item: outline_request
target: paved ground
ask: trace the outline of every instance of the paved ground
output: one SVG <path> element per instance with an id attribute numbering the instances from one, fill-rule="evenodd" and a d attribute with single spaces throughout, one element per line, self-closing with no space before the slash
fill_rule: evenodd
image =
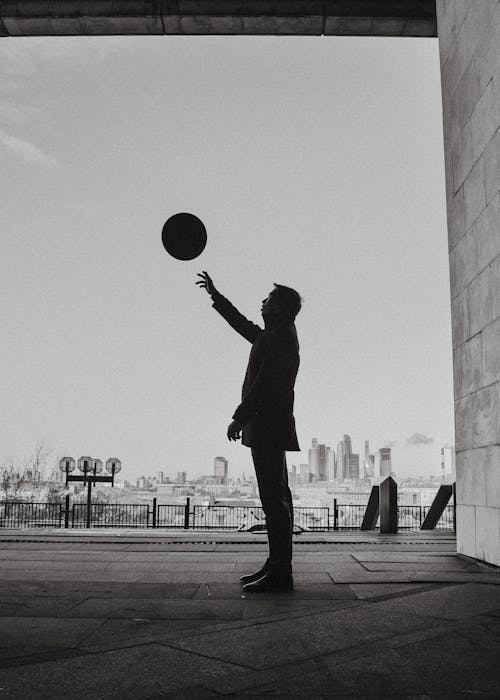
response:
<path id="1" fill-rule="evenodd" d="M 0 531 L 0 698 L 106 698 L 129 699 L 176 698 L 188 700 L 211 698 L 411 698 L 416 699 L 500 698 L 500 570 L 455 555 L 455 539 L 443 533 L 408 533 L 392 536 L 369 534 L 301 535 L 296 539 L 294 573 L 297 588 L 292 594 L 242 594 L 238 575 L 257 569 L 265 557 L 265 536 L 228 533 L 109 531 Z"/>

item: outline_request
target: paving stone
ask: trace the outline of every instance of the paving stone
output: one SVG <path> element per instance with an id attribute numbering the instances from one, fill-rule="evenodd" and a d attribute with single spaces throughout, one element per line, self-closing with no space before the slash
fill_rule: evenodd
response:
<path id="1" fill-rule="evenodd" d="M 409 579 L 414 582 L 443 583 L 467 583 L 488 584 L 500 586 L 500 576 L 497 574 L 485 574 L 466 573 L 436 572 L 410 572 Z"/>
<path id="2" fill-rule="evenodd" d="M 221 676 L 211 684 L 211 688 L 221 694 L 230 698 L 246 697 L 248 695 L 255 695 L 258 690 L 259 697 L 265 697 L 259 690 L 264 687 L 269 688 L 278 687 L 283 680 L 292 682 L 299 681 L 308 675 L 315 676 L 317 680 L 321 673 L 321 668 L 315 659 L 304 661 L 300 661 L 281 667 L 257 670 L 245 669 L 240 673 L 229 676 Z M 316 698 L 317 695 L 307 694 L 307 698 Z"/>
<path id="3" fill-rule="evenodd" d="M 52 649 L 63 649 L 74 647 L 82 641 L 101 624 L 101 620 L 91 619 L 49 618 L 35 617 L 12 617 L 2 616 L 1 620 L 0 641 L 0 657 L 4 659 Z"/>
<path id="4" fill-rule="evenodd" d="M 17 617 L 37 617 L 62 618 L 70 616 L 73 607 L 84 600 L 86 596 L 81 595 L 73 596 L 0 596 L 0 619 L 4 616 Z"/>
<path id="5" fill-rule="evenodd" d="M 360 566 L 359 568 L 350 567 L 330 569 L 329 573 L 334 583 L 339 584 L 374 583 L 380 582 L 401 583 L 410 583 L 410 573 L 403 571 L 371 572 Z"/>
<path id="6" fill-rule="evenodd" d="M 385 561 L 392 562 L 403 562 L 407 561 L 414 562 L 437 562 L 443 558 L 459 559 L 456 552 L 450 553 L 416 553 L 412 551 L 405 551 L 399 552 L 389 551 L 370 551 L 368 552 L 357 552 L 352 554 L 352 558 L 360 562 L 381 562 Z"/>
<path id="7" fill-rule="evenodd" d="M 462 619 L 497 609 L 500 605 L 500 587 L 480 584 L 465 584 L 457 586 L 449 586 L 397 599 L 376 604 L 381 610 L 385 609 L 388 615 L 406 612 L 411 615 L 428 615 L 435 618 L 452 619 Z"/>
<path id="8" fill-rule="evenodd" d="M 335 657 L 322 657 L 317 660 L 314 668 L 306 675 L 289 681 L 285 678 L 274 684 L 259 687 L 248 691 L 248 695 L 295 697 L 308 697 L 306 693 L 310 693 L 309 697 L 327 696 L 337 698 L 351 697 L 355 698 L 364 697 L 378 698 L 399 697 L 424 693 L 425 689 L 417 674 L 407 667 L 406 662 L 394 650 L 388 649 L 372 654 L 367 648 L 364 657 L 345 663 L 337 663 Z"/>
<path id="9" fill-rule="evenodd" d="M 307 581 L 294 576 L 295 584 L 294 590 L 286 595 L 296 600 L 351 599 L 355 598 L 348 585 L 335 585 L 331 583 L 319 583 Z M 219 583 L 201 584 L 196 594 L 196 598 L 227 599 L 256 598 L 260 600 L 266 598 L 283 598 L 283 592 L 253 593 L 244 592 L 240 581 L 236 580 L 229 583 Z"/>
<path id="10" fill-rule="evenodd" d="M 241 618 L 243 613 L 243 602 L 234 600 L 226 601 L 192 599 L 188 600 L 174 599 L 169 600 L 133 598 L 89 598 L 74 607 L 71 612 L 74 617 L 84 617 L 127 619 L 138 617 L 156 619 L 212 619 L 231 620 Z"/>
<path id="11" fill-rule="evenodd" d="M 147 643 L 180 639 L 185 632 L 193 634 L 206 629 L 214 622 L 210 619 L 167 619 L 133 618 L 131 619 L 108 619 L 85 639 L 78 647 L 80 650 L 94 651 L 116 649 L 122 647 L 136 646 Z"/>
<path id="12" fill-rule="evenodd" d="M 135 700 L 151 696 L 161 697 L 163 693 L 179 691 L 184 687 L 192 688 L 194 684 L 208 688 L 222 676 L 233 676 L 243 672 L 239 667 L 199 656 L 195 658 L 190 654 L 162 645 L 151 644 L 145 646 L 109 651 L 82 657 L 36 664 L 21 667 L 5 668 L 0 670 L 0 685 L 3 697 L 14 700 L 33 697 L 33 689 L 36 689 L 36 699 L 79 700 L 83 698 L 121 700 Z"/>
<path id="13" fill-rule="evenodd" d="M 337 609 L 343 609 L 354 606 L 361 603 L 351 600 L 337 600 L 328 599 L 318 600 L 308 600 L 306 599 L 298 600 L 293 597 L 284 597 L 279 594 L 274 594 L 273 598 L 271 594 L 268 597 L 251 600 L 245 600 L 243 617 L 246 619 L 254 619 L 259 620 L 264 617 L 268 618 L 272 616 L 284 618 L 291 616 L 297 617 L 307 614 L 313 614 L 319 611 L 329 611 Z"/>
<path id="14" fill-rule="evenodd" d="M 166 693 L 156 694 L 149 696 L 150 700 L 204 700 L 208 698 L 221 697 L 218 693 L 209 690 L 198 686 L 192 686 L 194 687 L 184 688 L 180 691 L 175 691 Z M 149 700 L 148 698 L 144 698 L 144 700 Z"/>
<path id="15" fill-rule="evenodd" d="M 419 592 L 422 588 L 420 584 L 414 583 L 401 584 L 399 583 L 371 583 L 367 584 L 351 584 L 350 587 L 358 599 L 368 599 L 382 596 L 395 597 L 402 593 L 408 593 Z"/>
<path id="16" fill-rule="evenodd" d="M 39 569 L 34 570 L 18 569 L 20 570 L 4 571 L 0 572 L 0 581 L 16 581 L 34 578 L 34 574 L 45 581 L 106 582 L 134 582 L 138 581 L 142 578 L 138 573 L 126 571 L 122 571 L 110 572 L 105 569 L 85 570 L 81 570 L 74 574 L 69 571 L 59 571 Z M 159 581 L 151 577 L 153 582 L 160 582 L 164 580 L 162 577 Z"/>
<path id="17" fill-rule="evenodd" d="M 30 579 L 21 581 L 0 581 L 0 596 L 18 595 L 23 596 L 71 596 L 85 598 L 91 595 L 106 597 L 179 598 L 192 598 L 199 589 L 200 584 L 194 583 L 159 583 L 111 581 L 87 581 L 83 582 L 75 581 L 44 581 Z"/>
<path id="18" fill-rule="evenodd" d="M 424 685 L 428 690 L 432 689 L 433 697 L 477 697 L 500 698 L 500 672 L 498 666 L 499 651 L 497 646 L 491 648 L 477 645 L 474 640 L 469 640 L 465 636 L 448 633 L 422 641 L 398 647 L 396 652 L 405 660 L 408 670 L 419 675 Z"/>
<path id="19" fill-rule="evenodd" d="M 445 572 L 484 573 L 484 571 L 477 566 L 468 562 L 464 562 L 447 557 L 449 558 L 441 558 L 435 562 L 407 562 L 366 562 L 362 562 L 363 566 L 369 571 L 404 571 L 412 570 L 426 572 Z"/>
<path id="20" fill-rule="evenodd" d="M 250 665 L 255 668 L 264 668 L 312 657 L 318 654 L 351 646 L 370 639 L 376 639 L 426 626 L 431 627 L 433 622 L 416 614 L 409 615 L 406 611 L 392 611 L 389 616 L 386 609 L 377 609 L 377 605 L 362 605 L 364 606 L 302 617 L 299 624 L 294 620 L 287 620 L 259 625 L 245 630 L 230 630 L 222 634 L 213 634 L 201 635 L 196 638 L 179 642 L 179 647 L 198 653 L 203 653 L 225 661 Z"/>
<path id="21" fill-rule="evenodd" d="M 232 562 L 213 562 L 209 561 L 203 562 L 140 562 L 128 561 L 126 565 L 127 569 L 133 571 L 142 576 L 166 574 L 181 575 L 195 573 L 229 573 L 234 571 L 235 564 Z M 123 570 L 123 563 L 113 563 L 108 566 L 108 571 L 118 571 Z"/>

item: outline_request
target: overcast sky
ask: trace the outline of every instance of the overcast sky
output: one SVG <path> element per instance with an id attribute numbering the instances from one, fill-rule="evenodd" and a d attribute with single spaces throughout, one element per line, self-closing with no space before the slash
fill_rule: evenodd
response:
<path id="1" fill-rule="evenodd" d="M 296 387 L 296 420 L 302 453 L 288 453 L 288 464 L 306 462 L 312 436 L 332 446 L 347 432 L 358 452 L 368 438 L 373 450 L 391 443 L 394 469 L 399 475 L 439 473 L 440 446 L 454 442 L 450 319 L 438 45 L 435 39 L 255 37 L 76 37 L 0 39 L 1 308 L 0 456 L 20 461 L 42 440 L 59 456 L 120 457 L 125 479 L 162 470 L 172 475 L 185 469 L 189 476 L 211 473 L 215 455 L 228 457 L 231 476 L 252 472 L 250 450 L 226 440 L 225 431 L 237 404 L 250 347 L 212 309 L 209 297 L 194 284 L 198 270 L 209 270 L 219 290 L 252 319 L 260 321 L 260 303 L 276 281 L 296 288 L 306 298 L 297 325 L 301 347 L 301 365 Z M 161 246 L 161 228 L 168 216 L 180 211 L 194 212 L 207 224 L 208 246 L 197 260 L 183 263 L 170 258 Z"/>

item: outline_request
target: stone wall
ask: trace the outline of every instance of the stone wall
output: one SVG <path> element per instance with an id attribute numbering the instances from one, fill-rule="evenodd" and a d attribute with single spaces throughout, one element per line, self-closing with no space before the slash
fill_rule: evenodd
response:
<path id="1" fill-rule="evenodd" d="M 457 466 L 457 535 L 459 552 L 500 566 L 500 76 L 500 0 L 437 0 L 437 14 L 441 64 L 451 293 Z"/>

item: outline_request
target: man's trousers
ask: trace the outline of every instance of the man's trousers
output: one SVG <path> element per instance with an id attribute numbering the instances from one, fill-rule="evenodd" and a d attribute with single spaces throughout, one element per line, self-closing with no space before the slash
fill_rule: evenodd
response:
<path id="1" fill-rule="evenodd" d="M 288 485 L 288 476 L 285 451 L 272 445 L 262 445 L 251 449 L 259 490 L 260 499 L 266 518 L 266 524 L 268 535 L 271 566 L 285 570 L 290 568 L 292 557 L 293 511 L 292 495 Z"/>

